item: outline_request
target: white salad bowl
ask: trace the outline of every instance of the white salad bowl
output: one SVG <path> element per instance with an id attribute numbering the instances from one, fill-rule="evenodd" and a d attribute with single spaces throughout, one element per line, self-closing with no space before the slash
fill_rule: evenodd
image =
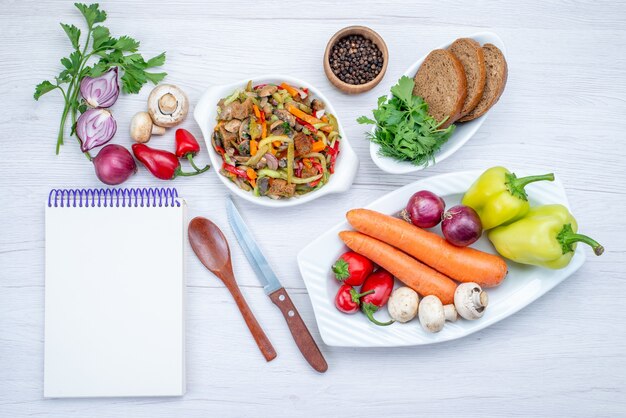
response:
<path id="1" fill-rule="evenodd" d="M 498 287 L 485 289 L 489 296 L 489 303 L 482 318 L 473 321 L 461 320 L 446 323 L 442 331 L 434 334 L 423 330 L 417 318 L 405 324 L 397 323 L 384 327 L 374 325 L 363 315 L 346 315 L 335 309 L 334 298 L 340 286 L 332 274 L 331 267 L 338 257 L 348 249 L 337 235 L 340 231 L 353 229 L 344 218 L 337 226 L 331 228 L 300 251 L 296 259 L 311 301 L 322 340 L 329 346 L 358 347 L 388 347 L 432 344 L 464 337 L 494 324 L 517 312 L 552 289 L 579 269 L 585 261 L 585 245 L 578 245 L 572 259 L 566 267 L 557 270 L 520 264 L 507 260 L 508 275 Z M 402 210 L 411 196 L 418 190 L 428 190 L 444 198 L 447 208 L 459 204 L 463 195 L 482 172 L 478 171 L 465 171 L 429 177 L 398 189 L 371 203 L 366 208 L 390 215 L 396 214 Z M 532 205 L 554 204 L 559 203 L 569 208 L 568 200 L 562 185 L 558 179 L 553 182 L 536 182 L 527 187 Z M 495 249 L 484 234 L 472 247 L 494 254 Z M 382 322 L 389 319 L 386 306 L 374 315 Z M 430 231 L 440 234 L 440 225 Z M 526 175 L 522 169 L 514 171 L 521 176 Z M 396 280 L 396 287 L 401 286 L 400 282 Z"/>
<path id="2" fill-rule="evenodd" d="M 484 122 L 489 112 L 484 115 L 469 122 L 457 123 L 454 132 L 448 140 L 434 156 L 434 162 L 429 163 L 432 165 L 444 160 L 452 155 L 468 141 L 478 130 Z M 394 174 L 404 174 L 418 171 L 427 167 L 425 166 L 418 166 L 406 161 L 400 161 L 379 154 L 380 146 L 374 143 L 370 143 L 370 154 L 372 159 L 377 166 L 384 171 Z M 493 32 L 480 32 L 468 36 L 481 44 L 490 43 L 498 47 L 506 56 L 506 52 L 504 44 L 501 38 Z M 424 60 L 428 54 L 426 54 L 407 69 L 403 75 L 413 78 Z M 435 49 L 447 49 L 454 40 L 449 43 L 441 46 Z M 388 98 L 392 97 L 390 92 Z M 375 126 L 372 131 L 374 134 Z"/>
<path id="3" fill-rule="evenodd" d="M 214 171 L 226 187 L 234 194 L 246 200 L 258 205 L 270 207 L 288 207 L 304 204 L 328 194 L 346 192 L 350 187 L 356 174 L 359 163 L 357 156 L 350 145 L 341 123 L 341 119 L 326 96 L 309 83 L 292 77 L 280 75 L 270 75 L 250 78 L 226 85 L 212 86 L 205 91 L 196 105 L 194 111 L 194 118 L 201 129 Z M 334 174 L 330 176 L 328 183 L 318 190 L 303 195 L 290 198 L 277 200 L 264 196 L 256 196 L 252 193 L 243 190 L 227 178 L 221 175 L 219 171 L 222 165 L 222 158 L 212 147 L 212 138 L 217 116 L 217 104 L 219 100 L 232 94 L 236 89 L 245 87 L 250 79 L 255 84 L 271 83 L 278 84 L 285 82 L 298 87 L 306 87 L 313 96 L 323 101 L 326 107 L 327 113 L 332 113 L 337 119 L 341 141 Z"/>

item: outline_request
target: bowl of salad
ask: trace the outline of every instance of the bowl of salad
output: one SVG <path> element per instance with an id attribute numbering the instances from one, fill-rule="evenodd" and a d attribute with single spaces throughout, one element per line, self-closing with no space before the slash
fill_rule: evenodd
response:
<path id="1" fill-rule="evenodd" d="M 349 144 L 337 115 L 331 104 L 320 91 L 306 82 L 287 76 L 263 76 L 226 85 L 209 87 L 195 106 L 194 117 L 202 131 L 212 163 L 221 181 L 235 194 L 244 199 L 263 206 L 278 207 L 293 206 L 305 203 L 327 194 L 345 192 L 350 188 L 358 168 L 358 158 Z"/>

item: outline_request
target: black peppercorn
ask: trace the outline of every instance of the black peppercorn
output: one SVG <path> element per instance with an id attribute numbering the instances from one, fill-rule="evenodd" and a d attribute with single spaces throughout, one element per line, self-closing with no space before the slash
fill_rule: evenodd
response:
<path id="1" fill-rule="evenodd" d="M 339 39 L 333 46 L 329 55 L 329 64 L 334 74 L 342 81 L 349 84 L 365 84 L 375 79 L 382 69 L 383 61 L 382 53 L 374 43 L 360 35 L 352 35 Z"/>

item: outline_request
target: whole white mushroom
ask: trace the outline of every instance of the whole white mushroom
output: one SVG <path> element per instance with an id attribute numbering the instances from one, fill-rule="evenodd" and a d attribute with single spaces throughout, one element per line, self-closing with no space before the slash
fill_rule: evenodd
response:
<path id="1" fill-rule="evenodd" d="M 443 305 L 440 299 L 433 295 L 430 295 L 423 298 L 419 304 L 418 313 L 420 323 L 426 331 L 435 333 L 441 331 L 443 328 L 446 320 L 453 322 L 457 320 L 458 315 L 454 306 L 452 305 Z"/>
<path id="2" fill-rule="evenodd" d="M 468 320 L 474 320 L 482 317 L 488 304 L 488 295 L 477 283 L 471 282 L 459 284 L 455 292 L 454 299 L 454 304 L 460 316 Z"/>
<path id="3" fill-rule="evenodd" d="M 389 299 L 387 307 L 390 317 L 396 321 L 403 323 L 410 321 L 417 315 L 419 302 L 419 296 L 414 290 L 408 287 L 400 287 L 393 291 Z"/>

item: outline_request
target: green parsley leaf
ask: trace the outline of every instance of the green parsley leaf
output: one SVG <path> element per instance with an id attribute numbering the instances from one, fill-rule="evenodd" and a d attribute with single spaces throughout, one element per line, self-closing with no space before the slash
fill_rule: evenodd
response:
<path id="1" fill-rule="evenodd" d="M 137 41 L 127 36 L 122 36 L 113 44 L 112 48 L 120 51 L 127 52 L 136 52 L 139 47 L 140 43 Z"/>
<path id="2" fill-rule="evenodd" d="M 103 26 L 98 26 L 93 29 L 92 35 L 93 43 L 93 49 L 96 50 L 107 47 L 111 47 L 115 43 L 115 39 L 110 37 L 110 32 L 108 28 Z"/>
<path id="3" fill-rule="evenodd" d="M 165 57 L 165 52 L 162 53 L 150 59 L 146 62 L 146 68 L 158 67 L 163 65 L 165 63 L 166 55 Z"/>
<path id="4" fill-rule="evenodd" d="M 157 84 L 163 80 L 167 74 L 168 73 L 163 72 L 159 73 L 155 73 L 145 72 L 146 79 L 152 83 L 156 85 Z"/>
<path id="5" fill-rule="evenodd" d="M 439 128 L 444 121 L 438 122 L 428 114 L 428 107 L 423 98 L 413 95 L 414 82 L 411 78 L 404 76 L 391 89 L 392 95 L 390 99 L 384 96 L 378 99 L 377 108 L 372 111 L 375 120 L 362 116 L 356 120 L 362 124 L 375 124 L 376 128 L 373 133 L 366 133 L 369 140 L 380 145 L 379 154 L 403 161 L 408 161 L 416 165 L 426 165 L 433 160 L 435 154 L 447 140 L 455 129 L 454 124 L 444 130 Z"/>
<path id="6" fill-rule="evenodd" d="M 357 122 L 360 124 L 376 124 L 376 121 L 373 120 L 365 116 L 359 116 L 361 117 L 357 118 Z"/>
<path id="7" fill-rule="evenodd" d="M 81 34 L 81 32 L 79 28 L 78 28 L 74 25 L 69 25 L 61 23 L 61 26 L 67 35 L 70 40 L 72 45 L 75 50 L 79 50 L 79 41 Z"/>
<path id="8" fill-rule="evenodd" d="M 58 86 L 53 84 L 50 81 L 46 80 L 36 86 L 34 95 L 34 99 L 37 100 L 43 95 L 59 87 Z"/>
<path id="9" fill-rule="evenodd" d="M 89 28 L 92 28 L 96 23 L 100 23 L 105 21 L 107 16 L 105 12 L 99 9 L 99 4 L 95 3 L 88 6 L 84 4 L 80 3 L 74 3 L 75 7 L 79 9 L 86 21 Z"/>

